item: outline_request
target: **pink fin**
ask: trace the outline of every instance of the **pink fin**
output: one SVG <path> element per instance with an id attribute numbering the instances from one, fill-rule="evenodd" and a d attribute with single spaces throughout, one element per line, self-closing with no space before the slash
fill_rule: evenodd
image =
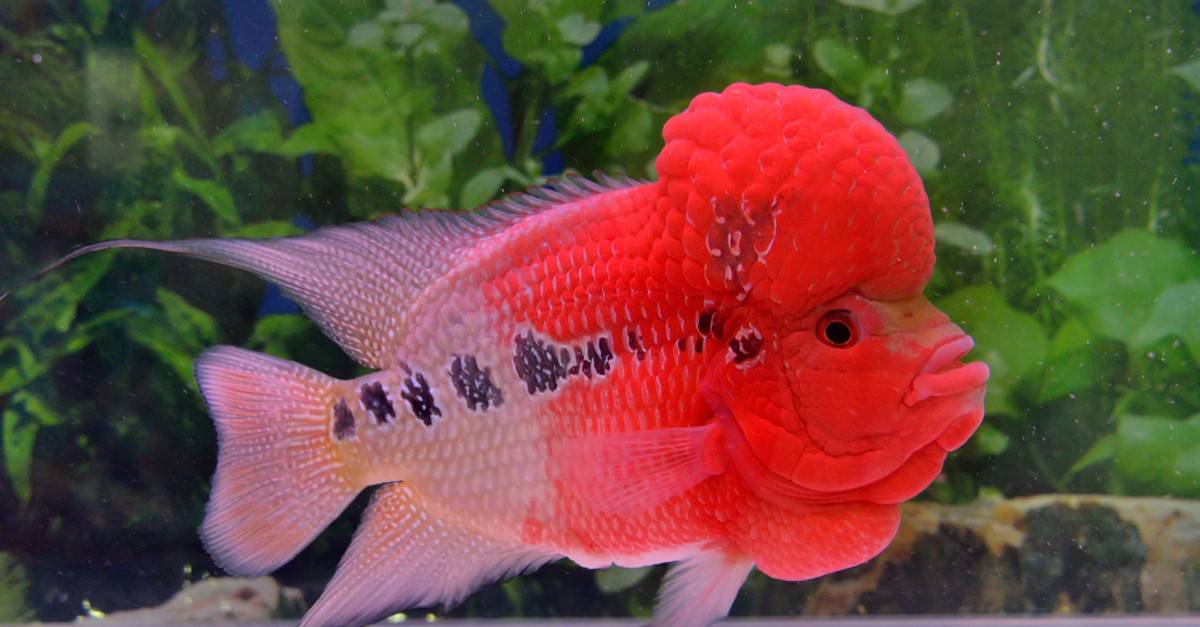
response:
<path id="1" fill-rule="evenodd" d="M 568 489 L 580 494 L 598 511 L 628 515 L 651 509 L 666 500 L 682 493 L 724 469 L 719 427 L 712 423 L 704 426 L 658 429 L 642 431 L 591 435 L 568 441 L 557 453 Z"/>
<path id="2" fill-rule="evenodd" d="M 458 603 L 480 585 L 499 578 L 531 569 L 560 557 L 550 552 L 484 536 L 446 514 L 437 514 L 421 505 L 417 489 L 406 483 L 394 483 L 379 487 L 364 514 L 364 518 L 334 576 L 317 602 L 302 620 L 301 626 L 355 626 L 369 624 L 391 613 L 405 608 Z"/>
<path id="3" fill-rule="evenodd" d="M 651 627 L 705 627 L 726 616 L 753 565 L 749 557 L 741 555 L 730 555 L 716 547 L 710 547 L 675 564 L 669 571 L 660 591 Z"/>
<path id="4" fill-rule="evenodd" d="M 289 561 L 344 509 L 361 488 L 348 478 L 334 450 L 328 420 L 336 380 L 298 364 L 234 347 L 224 346 L 208 350 L 195 362 L 195 376 L 208 404 L 219 435 L 219 450 L 211 497 L 201 531 L 206 548 L 223 568 L 239 576 L 264 574 Z"/>
<path id="5" fill-rule="evenodd" d="M 115 240 L 97 243 L 76 250 L 38 273 L 34 279 L 79 256 L 108 249 L 139 248 L 182 254 L 245 270 L 278 284 L 339 345 L 362 364 L 379 369 L 397 367 L 399 358 L 392 338 L 403 315 L 424 288 L 464 258 L 479 239 L 500 232 L 525 217 L 576 200 L 636 185 L 637 181 L 604 179 L 599 184 L 575 175 L 508 197 L 474 211 L 406 210 L 374 222 L 325 227 L 303 236 L 260 240 L 234 239 L 195 239 L 171 241 Z"/>

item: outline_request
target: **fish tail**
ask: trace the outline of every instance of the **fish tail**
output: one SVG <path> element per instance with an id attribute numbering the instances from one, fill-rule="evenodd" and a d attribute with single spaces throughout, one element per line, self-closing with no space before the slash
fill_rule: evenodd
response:
<path id="1" fill-rule="evenodd" d="M 223 568 L 236 575 L 259 575 L 273 570 L 293 558 L 349 504 L 364 486 L 352 466 L 343 463 L 332 437 L 331 409 L 340 381 L 293 362 L 230 346 L 219 346 L 205 352 L 195 363 L 195 375 L 218 431 L 219 450 L 210 499 L 201 532 L 205 548 Z"/>

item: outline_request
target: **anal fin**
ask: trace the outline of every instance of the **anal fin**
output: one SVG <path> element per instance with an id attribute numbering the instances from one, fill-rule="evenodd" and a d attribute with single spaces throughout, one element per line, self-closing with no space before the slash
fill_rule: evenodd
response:
<path id="1" fill-rule="evenodd" d="M 668 572 L 660 592 L 651 627 L 705 627 L 726 616 L 753 565 L 749 556 L 728 553 L 716 546 L 711 546 L 675 564 Z"/>
<path id="2" fill-rule="evenodd" d="M 485 536 L 449 516 L 437 514 L 422 505 L 418 490 L 409 483 L 392 483 L 377 489 L 364 515 L 363 520 L 335 574 L 317 602 L 302 620 L 301 627 L 333 625 L 344 626 L 365 625 L 401 609 L 439 604 L 454 605 L 486 582 L 531 569 L 560 557 L 550 551 Z"/>

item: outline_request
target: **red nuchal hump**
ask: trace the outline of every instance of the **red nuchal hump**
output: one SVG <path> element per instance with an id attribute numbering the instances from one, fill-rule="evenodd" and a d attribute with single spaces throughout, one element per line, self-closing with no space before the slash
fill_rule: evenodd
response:
<path id="1" fill-rule="evenodd" d="M 921 181 L 895 139 L 863 110 L 843 103 L 826 91 L 795 86 L 734 84 L 722 92 L 697 96 L 686 111 L 670 119 L 663 131 L 666 144 L 655 163 L 659 173 L 660 207 L 667 217 L 662 260 L 667 277 L 695 289 L 744 297 L 779 311 L 802 311 L 856 285 L 869 297 L 896 298 L 918 293 L 930 275 L 933 259 L 933 235 L 927 200 Z"/>

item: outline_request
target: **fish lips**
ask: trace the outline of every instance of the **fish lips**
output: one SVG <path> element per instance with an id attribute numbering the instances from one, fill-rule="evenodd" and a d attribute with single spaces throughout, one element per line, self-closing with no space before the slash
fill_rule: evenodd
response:
<path id="1" fill-rule="evenodd" d="M 968 440 L 982 422 L 984 411 L 981 399 L 975 405 L 954 419 L 933 441 L 919 447 L 891 472 L 878 480 L 860 487 L 841 492 L 835 500 L 846 501 L 864 501 L 882 504 L 892 504 L 904 502 L 916 496 L 929 486 L 941 472 L 945 458 L 949 452 L 958 448 Z"/>
<path id="2" fill-rule="evenodd" d="M 990 373 L 987 365 L 981 362 L 958 364 L 959 360 L 975 346 L 973 340 L 965 335 L 944 343 L 937 347 L 921 371 L 914 378 L 911 389 L 904 398 L 903 404 L 911 408 L 914 414 L 931 413 L 953 416 L 931 442 L 919 447 L 892 472 L 884 478 L 855 490 L 865 500 L 880 503 L 899 503 L 916 496 L 935 480 L 940 473 L 946 455 L 966 443 L 982 423 L 985 411 L 984 404 L 985 385 Z"/>
<path id="3" fill-rule="evenodd" d="M 911 447 L 907 453 L 887 448 L 864 453 L 858 461 L 861 466 L 869 466 L 868 458 L 873 458 L 875 464 L 894 464 L 891 469 L 877 472 L 860 485 L 829 490 L 798 467 L 791 477 L 798 484 L 812 490 L 880 503 L 892 503 L 907 500 L 927 487 L 938 476 L 946 454 L 961 447 L 979 427 L 984 417 L 985 384 L 989 374 L 989 368 L 982 362 L 960 363 L 961 358 L 974 347 L 973 339 L 960 333 L 938 345 L 913 379 L 909 390 L 902 399 L 900 408 L 913 428 L 904 434 L 894 434 L 890 446 L 902 447 L 905 440 Z M 843 458 L 843 465 L 850 460 Z"/>
<path id="4" fill-rule="evenodd" d="M 918 374 L 914 377 L 909 390 L 903 398 L 903 404 L 919 414 L 926 410 L 922 404 L 933 403 L 948 404 L 952 407 L 959 406 L 948 414 L 954 416 L 935 440 L 938 446 L 947 451 L 952 451 L 962 446 L 981 424 L 984 413 L 983 399 L 990 370 L 984 362 L 959 363 L 961 359 L 974 347 L 974 340 L 965 334 L 938 345 Z"/>

